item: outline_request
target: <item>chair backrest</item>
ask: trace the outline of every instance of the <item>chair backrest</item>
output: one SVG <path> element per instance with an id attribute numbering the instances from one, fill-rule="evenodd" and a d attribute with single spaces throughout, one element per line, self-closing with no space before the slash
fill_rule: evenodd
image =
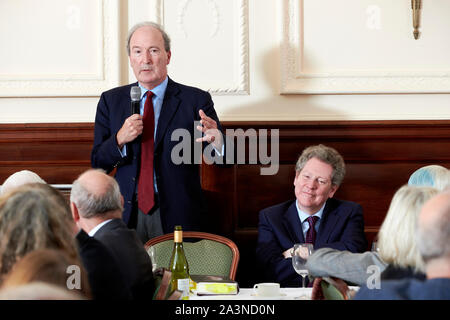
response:
<path id="1" fill-rule="evenodd" d="M 234 281 L 240 256 L 239 251 L 235 243 L 230 239 L 217 235 L 208 233 L 191 231 L 183 231 L 183 245 L 185 253 L 189 266 L 189 270 L 191 274 L 206 275 L 213 275 L 227 277 Z M 163 267 L 168 269 L 173 248 L 173 232 L 151 239 L 145 244 L 145 248 L 151 257 L 155 268 Z M 189 239 L 201 239 L 195 242 L 185 241 Z"/>

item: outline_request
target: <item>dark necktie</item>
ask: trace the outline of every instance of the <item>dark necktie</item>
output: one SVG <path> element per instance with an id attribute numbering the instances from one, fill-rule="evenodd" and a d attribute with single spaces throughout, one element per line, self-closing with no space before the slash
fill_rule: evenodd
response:
<path id="1" fill-rule="evenodd" d="M 307 230 L 306 239 L 305 243 L 310 243 L 314 245 L 316 237 L 316 233 L 315 226 L 316 222 L 320 219 L 316 216 L 311 216 L 307 218 L 307 222 L 309 223 L 309 229 Z"/>
<path id="2" fill-rule="evenodd" d="M 153 93 L 148 90 L 146 101 L 144 106 L 143 125 L 143 130 L 141 140 L 141 157 L 139 178 L 138 185 L 138 207 L 144 214 L 148 214 L 151 209 L 154 205 L 154 193 L 153 170 L 154 146 L 154 113 L 152 99 Z"/>

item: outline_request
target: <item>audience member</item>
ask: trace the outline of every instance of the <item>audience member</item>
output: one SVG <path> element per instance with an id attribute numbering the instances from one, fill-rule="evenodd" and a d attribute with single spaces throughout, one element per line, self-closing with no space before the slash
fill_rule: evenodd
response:
<path id="1" fill-rule="evenodd" d="M 11 175 L 6 179 L 1 187 L 0 191 L 0 195 L 4 194 L 15 188 L 28 183 L 46 183 L 40 176 L 33 172 L 28 170 L 21 170 Z"/>
<path id="2" fill-rule="evenodd" d="M 345 164 L 343 158 L 335 149 L 322 145 L 307 147 L 297 161 L 294 182 L 296 199 L 262 210 L 259 215 L 258 240 L 256 254 L 260 264 L 266 273 L 267 281 L 279 282 L 283 286 L 299 286 L 301 279 L 292 266 L 291 257 L 291 251 L 295 243 L 309 242 L 314 244 L 315 249 L 327 247 L 354 252 L 362 252 L 367 248 L 367 244 L 364 233 L 364 225 L 362 207 L 358 204 L 353 202 L 338 200 L 333 197 L 345 176 Z"/>
<path id="3" fill-rule="evenodd" d="M 426 202 L 421 211 L 418 219 L 417 234 L 416 240 L 419 251 L 425 263 L 426 276 L 426 280 L 422 281 L 412 278 L 382 282 L 380 289 L 369 289 L 366 287 L 361 288 L 354 299 L 390 299 L 425 300 L 450 299 L 450 191 L 444 191 Z"/>
<path id="4" fill-rule="evenodd" d="M 357 254 L 346 251 L 341 251 L 328 248 L 324 248 L 316 251 L 306 265 L 311 269 L 310 274 L 317 277 L 330 276 L 338 277 L 358 285 L 364 285 L 370 275 L 367 271 L 367 268 L 372 265 L 378 266 L 382 272 L 386 268 L 387 263 L 381 259 L 380 255 L 368 252 Z M 438 165 L 429 165 L 420 168 L 413 172 L 409 178 L 408 185 L 413 186 L 435 187 L 439 191 L 450 185 L 450 170 Z M 383 274 L 383 278 L 390 278 L 389 269 Z M 417 216 L 419 208 L 415 208 L 416 215 L 408 216 L 412 218 Z M 413 229 L 408 230 L 412 236 Z M 392 236 L 397 239 L 395 231 Z M 402 242 L 399 238 L 396 242 Z M 389 212 L 394 212 L 391 208 Z M 403 224 L 400 228 L 404 228 Z M 409 241 L 413 241 L 411 237 Z M 407 246 L 402 249 L 407 249 Z"/>
<path id="5" fill-rule="evenodd" d="M 151 260 L 137 234 L 135 230 L 128 228 L 122 220 L 123 201 L 118 184 L 114 179 L 99 169 L 91 169 L 82 174 L 73 184 L 71 194 L 71 207 L 74 220 L 84 231 L 101 242 L 112 251 L 131 291 L 134 299 L 152 299 L 154 286 Z"/>
<path id="6" fill-rule="evenodd" d="M 0 276 L 3 276 L 10 271 L 13 265 L 21 258 L 33 250 L 45 248 L 63 250 L 71 259 L 78 259 L 78 253 L 75 241 L 73 237 L 73 230 L 71 225 L 67 223 L 67 214 L 60 202 L 53 197 L 49 197 L 48 188 L 52 188 L 46 184 L 41 183 L 25 184 L 0 197 Z"/>
<path id="7" fill-rule="evenodd" d="M 410 177 L 408 183 L 409 185 L 422 186 L 428 186 L 433 187 L 441 191 L 445 189 L 446 187 L 450 186 L 450 170 L 442 166 L 438 165 L 429 165 L 420 168 L 413 172 Z"/>
<path id="8" fill-rule="evenodd" d="M 2 284 L 2 289 L 7 288 L 16 287 L 35 282 L 42 282 L 54 285 L 80 295 L 85 298 L 90 298 L 90 286 L 86 274 L 80 260 L 71 258 L 64 252 L 60 250 L 50 249 L 38 249 L 28 253 L 15 264 L 10 272 L 6 276 Z"/>
<path id="9" fill-rule="evenodd" d="M 69 225 L 73 226 L 76 242 L 81 260 L 87 272 L 93 298 L 96 300 L 127 300 L 131 299 L 131 293 L 126 284 L 125 279 L 112 252 L 103 244 L 98 240 L 89 236 L 75 224 L 71 212 L 70 206 L 62 194 L 57 190 L 50 186 L 40 186 L 44 190 L 48 192 L 48 196 L 53 198 L 60 204 Z"/>
<path id="10" fill-rule="evenodd" d="M 129 299 L 131 295 L 112 252 L 98 240 L 88 237 L 83 231 L 79 231 L 72 218 L 70 207 L 63 195 L 56 189 L 45 183 L 23 185 L 20 198 L 9 206 L 10 214 L 6 217 L 0 216 L 0 231 L 4 229 L 7 234 L 6 228 L 11 227 L 15 229 L 14 234 L 20 235 L 20 239 L 27 241 L 31 244 L 21 243 L 15 244 L 15 241 L 6 242 L 4 247 L 2 245 L 6 239 L 0 239 L 0 265 L 1 274 L 7 273 L 15 262 L 28 252 L 36 249 L 47 248 L 63 249 L 73 258 L 80 258 L 90 284 L 93 299 Z M 35 200 L 28 199 L 28 203 L 24 205 L 29 194 L 35 194 Z M 23 206 L 20 214 L 14 213 L 19 210 L 17 206 Z M 37 221 L 27 225 L 32 218 Z M 17 252 L 18 256 L 14 257 L 13 252 Z M 5 199 L 9 199 L 10 195 L 5 195 Z M 16 192 L 11 195 L 17 197 Z M 47 220 L 50 227 L 46 227 Z M 8 248 L 5 252 L 1 248 Z M 52 235 L 55 229 L 56 234 Z"/>
<path id="11" fill-rule="evenodd" d="M 321 249 L 315 252 L 307 261 L 307 267 L 311 276 L 316 277 L 325 277 L 329 276 L 336 277 L 360 286 L 365 285 L 368 278 L 374 273 L 368 272 L 368 268 L 373 265 L 378 267 L 381 274 L 381 279 L 395 279 L 412 276 L 420 279 L 424 279 L 424 266 L 415 242 L 415 230 L 417 217 L 423 204 L 439 192 L 435 188 L 427 187 L 418 187 L 405 185 L 396 192 L 392 200 L 388 211 L 379 231 L 378 252 L 350 253 L 352 252 L 326 249 Z"/>

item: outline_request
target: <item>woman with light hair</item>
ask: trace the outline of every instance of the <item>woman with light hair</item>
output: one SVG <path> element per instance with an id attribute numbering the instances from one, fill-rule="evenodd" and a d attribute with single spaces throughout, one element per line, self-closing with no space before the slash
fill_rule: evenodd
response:
<path id="1" fill-rule="evenodd" d="M 79 259 L 78 252 L 73 234 L 73 230 L 74 224 L 69 221 L 71 217 L 70 208 L 51 186 L 41 183 L 34 183 L 32 184 L 26 184 L 13 190 L 5 195 L 0 196 L 0 278 L 10 271 L 12 267 L 15 263 L 29 252 L 38 249 L 46 248 L 63 250 L 68 256 L 74 259 Z"/>
<path id="2" fill-rule="evenodd" d="M 429 165 L 420 168 L 413 172 L 410 177 L 408 183 L 409 185 L 422 186 L 430 186 L 435 188 L 441 191 L 445 189 L 450 186 L 450 170 L 442 166 L 438 165 Z"/>
<path id="3" fill-rule="evenodd" d="M 387 214 L 380 228 L 378 235 L 378 253 L 380 257 L 388 266 L 382 274 L 388 278 L 398 278 L 397 276 L 409 275 L 413 276 L 416 274 L 423 275 L 425 271 L 424 264 L 416 244 L 416 232 L 417 218 L 424 203 L 439 192 L 436 188 L 428 187 L 402 186 L 395 194 L 392 200 Z"/>
<path id="4" fill-rule="evenodd" d="M 424 203 L 438 193 L 437 189 L 430 187 L 420 187 L 404 185 L 395 193 L 385 218 L 380 228 L 378 240 L 378 250 L 364 253 L 354 253 L 326 248 L 319 249 L 308 259 L 307 266 L 310 274 L 314 277 L 336 277 L 360 286 L 366 285 L 368 278 L 374 273 L 368 272 L 368 267 L 376 266 L 381 273 L 381 280 L 409 277 L 416 277 L 424 280 L 424 264 L 416 245 L 415 234 L 417 218 Z"/>

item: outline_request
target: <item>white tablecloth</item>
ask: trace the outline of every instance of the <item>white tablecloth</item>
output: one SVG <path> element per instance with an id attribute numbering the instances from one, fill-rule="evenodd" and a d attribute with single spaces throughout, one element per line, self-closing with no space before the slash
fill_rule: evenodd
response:
<path id="1" fill-rule="evenodd" d="M 280 288 L 280 296 L 266 297 L 260 297 L 255 294 L 253 288 L 241 288 L 237 295 L 221 295 L 199 296 L 191 293 L 189 299 L 192 300 L 283 300 L 306 299 L 311 299 L 311 294 L 312 288 Z"/>

